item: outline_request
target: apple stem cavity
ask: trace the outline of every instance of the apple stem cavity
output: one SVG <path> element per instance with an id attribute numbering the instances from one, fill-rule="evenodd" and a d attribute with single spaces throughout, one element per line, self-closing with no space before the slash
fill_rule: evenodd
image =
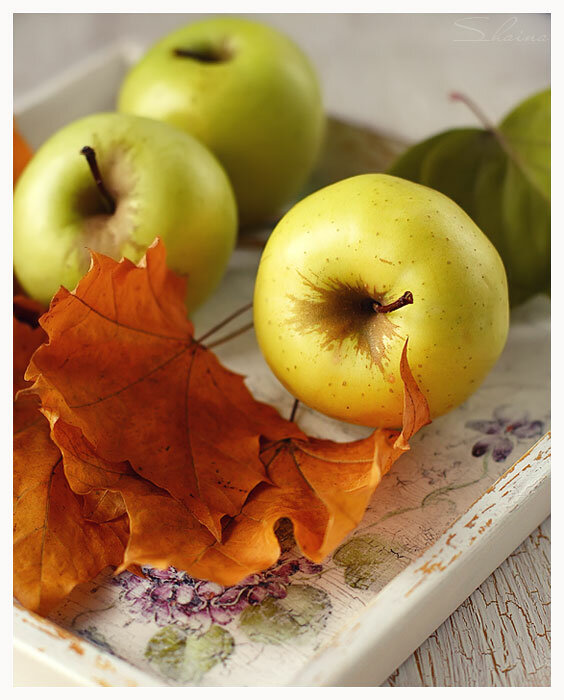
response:
<path id="1" fill-rule="evenodd" d="M 196 50 L 192 49 L 178 48 L 173 49 L 173 55 L 177 57 L 193 59 L 203 63 L 219 63 L 227 61 L 230 57 L 230 54 L 225 50 L 218 50 L 210 47 Z"/>
<path id="2" fill-rule="evenodd" d="M 98 165 L 95 152 L 93 148 L 89 146 L 86 146 L 81 149 L 80 153 L 85 156 L 87 162 L 100 194 L 109 214 L 114 214 L 116 208 L 115 201 L 105 185 L 102 178 Z"/>
<path id="3" fill-rule="evenodd" d="M 395 301 L 387 305 L 383 305 L 379 302 L 375 301 L 372 306 L 372 310 L 377 313 L 388 313 L 392 312 L 409 304 L 413 304 L 414 301 L 412 292 L 406 291 L 402 296 Z"/>

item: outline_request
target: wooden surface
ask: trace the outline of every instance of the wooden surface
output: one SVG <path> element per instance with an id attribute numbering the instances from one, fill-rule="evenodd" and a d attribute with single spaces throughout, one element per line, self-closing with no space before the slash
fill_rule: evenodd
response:
<path id="1" fill-rule="evenodd" d="M 426 641 L 409 659 L 390 676 L 384 685 L 392 687 L 498 686 L 550 686 L 550 517 L 526 539 L 508 558 Z"/>

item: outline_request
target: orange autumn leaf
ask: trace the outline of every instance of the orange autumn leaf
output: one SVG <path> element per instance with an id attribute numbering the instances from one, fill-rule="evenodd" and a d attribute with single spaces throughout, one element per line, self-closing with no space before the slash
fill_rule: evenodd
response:
<path id="1" fill-rule="evenodd" d="M 147 251 L 145 265 L 136 266 L 127 260 L 120 262 L 93 252 L 91 268 L 73 293 L 61 289 L 40 321 L 50 340 L 35 353 L 26 377 L 35 380 L 34 390 L 39 394 L 45 413 L 79 429 L 101 459 L 117 463 L 128 460 L 138 474 L 175 496 L 217 539 L 221 539 L 221 517 L 237 515 L 250 492 L 267 477 L 259 455 L 259 439 L 267 427 L 271 440 L 298 434 L 296 427 L 282 420 L 273 408 L 255 401 L 244 385 L 243 378 L 222 367 L 214 355 L 194 340 L 192 323 L 186 318 L 184 302 L 185 281 L 166 269 L 164 245 L 159 242 Z"/>
<path id="2" fill-rule="evenodd" d="M 158 568 L 165 568 L 171 565 L 188 572 L 196 559 L 216 540 L 209 530 L 197 520 L 186 505 L 176 499 L 167 491 L 158 487 L 138 475 L 127 462 L 117 463 L 108 462 L 96 455 L 93 447 L 84 437 L 79 429 L 58 420 L 53 425 L 52 436 L 63 454 L 65 473 L 72 489 L 77 493 L 85 494 L 97 489 L 105 489 L 120 495 L 125 504 L 130 524 L 130 534 L 120 571 L 135 564 L 146 564 Z"/>
<path id="3" fill-rule="evenodd" d="M 126 510 L 125 504 L 120 493 L 114 492 L 107 489 L 96 489 L 86 493 L 83 497 L 83 501 L 82 514 L 85 519 L 93 522 L 102 523 L 113 520 L 125 514 Z"/>
<path id="4" fill-rule="evenodd" d="M 90 533 L 95 547 L 104 531 L 128 520 L 127 542 L 119 562 L 111 555 L 115 567 L 137 571 L 142 564 L 162 568 L 173 566 L 197 577 L 230 585 L 273 564 L 281 552 L 273 529 L 281 518 L 291 518 L 297 542 L 307 556 L 320 562 L 360 521 L 379 480 L 408 446 L 408 441 L 429 419 L 427 403 L 410 373 L 405 346 L 400 367 L 404 385 L 403 431 L 375 431 L 369 438 L 346 444 L 309 438 L 292 422 L 283 420 L 274 409 L 254 400 L 240 377 L 222 367 L 212 353 L 195 340 L 184 310 L 184 283 L 166 269 L 164 248 L 160 243 L 148 250 L 146 264 L 138 267 L 94 254 L 92 267 L 73 294 L 61 289 L 41 323 L 50 341 L 35 352 L 26 376 L 36 382 L 30 394 L 36 393 L 51 424 L 51 437 L 63 456 L 64 469 L 56 468 L 57 485 L 74 504 L 71 511 L 80 531 Z M 33 498 L 41 501 L 41 490 Z M 82 567 L 81 577 L 90 573 Z"/>
<path id="5" fill-rule="evenodd" d="M 89 580 L 109 564 L 117 565 L 121 561 L 128 530 L 128 522 L 125 516 L 101 530 L 83 521 L 81 513 L 88 509 L 82 497 L 76 497 L 69 488 L 63 473 L 61 453 L 49 437 L 49 424 L 41 413 L 38 396 L 24 395 L 15 400 L 13 418 L 14 486 L 14 595 L 27 607 L 45 613 L 65 598 L 75 585 Z M 13 339 L 13 380 L 14 396 L 29 384 L 24 379 L 25 370 L 33 353 L 48 338 L 37 322 L 44 309 L 38 303 L 24 297 L 15 297 L 14 302 Z M 120 494 L 111 494 L 115 499 Z"/>
<path id="6" fill-rule="evenodd" d="M 18 130 L 14 122 L 13 129 L 13 184 L 15 185 L 23 170 L 31 158 L 33 154 L 31 149 Z"/>
<path id="7" fill-rule="evenodd" d="M 34 352 L 47 338 L 46 334 L 38 325 L 38 319 L 43 310 L 40 305 L 24 297 L 17 296 L 14 300 L 13 335 L 13 395 L 15 400 L 16 393 L 30 385 L 24 378 L 25 371 Z M 24 396 L 16 403 L 14 403 L 13 426 L 15 433 L 41 417 L 38 410 L 40 401 L 34 396 Z"/>
<path id="8" fill-rule="evenodd" d="M 25 371 L 34 352 L 47 338 L 46 333 L 39 327 L 38 318 L 44 310 L 37 302 L 18 295 L 14 300 L 13 333 L 13 381 L 14 395 L 29 384 L 24 378 Z"/>
<path id="9" fill-rule="evenodd" d="M 124 500 L 129 518 L 130 533 L 122 564 L 118 570 L 131 569 L 136 565 L 147 565 L 161 569 L 171 566 L 203 579 L 212 580 L 223 585 L 232 585 L 271 564 L 270 558 L 263 567 L 260 558 L 257 565 L 257 553 L 245 542 L 241 549 L 241 561 L 237 559 L 237 539 L 231 539 L 226 547 L 216 541 L 209 531 L 197 520 L 186 506 L 168 493 L 136 474 L 126 462 L 119 464 L 107 462 L 96 455 L 93 448 L 77 429 L 58 420 L 53 427 L 53 437 L 63 453 L 66 474 L 73 489 L 80 493 L 103 486 L 120 493 Z"/>
<path id="10" fill-rule="evenodd" d="M 401 432 L 390 430 L 376 430 L 367 438 L 349 443 L 338 443 L 306 437 L 267 442 L 261 453 L 271 483 L 259 486 L 247 501 L 240 515 L 226 526 L 224 539 L 221 544 L 215 543 L 193 569 L 193 575 L 216 580 L 227 558 L 248 566 L 249 572 L 262 570 L 275 563 L 280 554 L 280 547 L 274 532 L 276 523 L 282 518 L 289 518 L 293 523 L 295 539 L 302 552 L 313 561 L 320 562 L 337 547 L 347 534 L 359 524 L 371 497 L 382 477 L 409 447 L 408 441 L 419 429 L 430 422 L 428 405 L 409 368 L 406 342 L 401 356 L 400 370 L 404 385 L 403 428 Z"/>
<path id="11" fill-rule="evenodd" d="M 224 527 L 223 542 L 217 542 L 195 518 L 188 508 L 165 491 L 138 476 L 127 463 L 115 464 L 100 459 L 78 429 L 57 420 L 52 434 L 63 453 L 66 473 L 73 489 L 80 493 L 99 488 L 115 489 L 123 496 L 130 520 L 130 535 L 121 569 L 130 568 L 134 564 L 144 564 L 159 568 L 173 566 L 199 578 L 212 580 L 223 585 L 231 585 L 274 564 L 280 555 L 280 548 L 274 532 L 276 523 L 283 517 L 293 521 L 295 538 L 303 553 L 315 561 L 322 561 L 362 519 L 367 505 L 382 476 L 408 447 L 408 441 L 429 419 L 427 403 L 409 369 L 405 346 L 400 367 L 404 385 L 404 428 L 402 432 L 380 429 L 367 438 L 350 443 L 340 443 L 308 438 L 303 432 L 293 438 L 269 441 L 260 452 L 271 482 L 262 484 L 251 493 L 240 514 Z"/>
<path id="12" fill-rule="evenodd" d="M 64 599 L 77 584 L 90 580 L 108 565 L 117 565 L 121 562 L 128 531 L 127 519 L 123 517 L 110 523 L 99 525 L 86 521 L 82 515 L 82 499 L 71 491 L 63 472 L 61 452 L 51 440 L 48 421 L 38 411 L 37 420 L 14 435 L 14 567 L 14 594 L 24 606 L 44 614 Z"/>

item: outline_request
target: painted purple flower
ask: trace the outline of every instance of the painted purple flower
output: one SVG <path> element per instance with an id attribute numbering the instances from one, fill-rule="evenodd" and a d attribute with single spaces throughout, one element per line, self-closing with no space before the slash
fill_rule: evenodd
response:
<path id="1" fill-rule="evenodd" d="M 302 557 L 296 557 L 286 550 L 275 565 L 266 571 L 248 577 L 236 586 L 226 587 L 207 581 L 196 579 L 172 567 L 163 571 L 144 566 L 145 579 L 128 572 L 122 574 L 113 581 L 122 588 L 120 598 L 128 604 L 129 611 L 133 616 L 155 621 L 160 626 L 175 624 L 187 626 L 194 623 L 203 625 L 213 623 L 225 625 L 232 621 L 246 606 L 259 604 L 268 596 L 280 599 L 286 597 L 288 585 L 292 576 L 299 572 L 310 574 L 319 573 L 323 568 Z"/>
<path id="2" fill-rule="evenodd" d="M 512 412 L 512 406 L 504 405 L 495 409 L 493 413 L 493 420 L 478 420 L 466 422 L 466 427 L 479 432 L 486 436 L 475 443 L 472 448 L 472 456 L 479 457 L 491 452 L 492 458 L 495 462 L 503 462 L 512 451 L 517 440 L 535 438 L 543 435 L 544 425 L 543 421 L 537 420 L 530 420 L 527 412 Z"/>

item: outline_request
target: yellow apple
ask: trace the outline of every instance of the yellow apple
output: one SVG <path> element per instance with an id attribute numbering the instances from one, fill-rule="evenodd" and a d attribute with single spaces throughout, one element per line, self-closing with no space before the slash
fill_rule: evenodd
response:
<path id="1" fill-rule="evenodd" d="M 270 237 L 261 258 L 254 293 L 254 322 L 259 346 L 274 374 L 295 397 L 322 413 L 351 423 L 392 428 L 401 426 L 403 386 L 399 371 L 401 351 L 408 338 L 408 360 L 415 378 L 427 398 L 433 418 L 459 405 L 477 389 L 500 355 L 508 334 L 509 314 L 507 283 L 503 264 L 493 245 L 459 206 L 437 191 L 396 177 L 380 174 L 367 174 L 346 179 L 318 191 L 296 204 L 281 220 Z"/>

